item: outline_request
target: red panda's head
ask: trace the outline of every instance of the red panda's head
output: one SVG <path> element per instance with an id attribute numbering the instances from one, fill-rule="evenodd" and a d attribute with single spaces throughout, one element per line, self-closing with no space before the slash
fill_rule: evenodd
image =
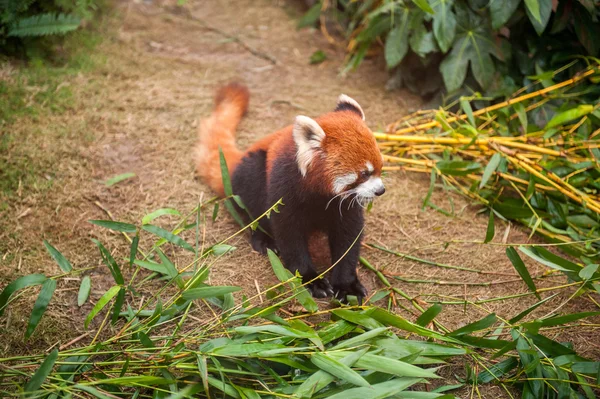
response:
<path id="1" fill-rule="evenodd" d="M 366 124 L 363 110 L 356 101 L 345 95 L 340 95 L 335 111 L 324 115 L 314 120 L 305 116 L 297 116 L 293 128 L 293 137 L 297 147 L 297 162 L 301 174 L 319 185 L 322 190 L 334 196 L 348 197 L 355 196 L 359 204 L 363 206 L 377 196 L 382 195 L 385 191 L 381 178 L 381 172 L 383 164 L 382 157 L 376 143 L 374 136 Z"/>

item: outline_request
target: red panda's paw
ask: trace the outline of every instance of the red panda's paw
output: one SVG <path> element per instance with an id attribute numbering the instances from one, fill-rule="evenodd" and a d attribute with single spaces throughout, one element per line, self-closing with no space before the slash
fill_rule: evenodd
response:
<path id="1" fill-rule="evenodd" d="M 366 289 L 360 282 L 357 278 L 354 282 L 348 284 L 334 285 L 335 296 L 340 302 L 344 303 L 348 303 L 347 296 L 349 295 L 356 296 L 359 305 L 362 305 L 364 297 L 367 297 L 368 293 Z"/>
<path id="2" fill-rule="evenodd" d="M 267 249 L 271 249 L 273 251 L 277 253 L 278 251 L 274 240 L 268 235 L 261 231 L 257 230 L 257 231 L 253 232 L 251 238 L 251 245 L 253 250 L 263 255 L 267 255 Z"/>
<path id="3" fill-rule="evenodd" d="M 333 296 L 334 291 L 331 285 L 327 279 L 323 277 L 323 278 L 315 280 L 306 286 L 309 291 L 313 297 L 318 298 L 325 298 L 329 296 Z"/>

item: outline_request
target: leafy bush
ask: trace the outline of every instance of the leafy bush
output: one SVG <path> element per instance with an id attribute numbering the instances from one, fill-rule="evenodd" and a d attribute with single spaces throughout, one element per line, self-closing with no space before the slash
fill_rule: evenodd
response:
<path id="1" fill-rule="evenodd" d="M 347 68 L 356 68 L 373 48 L 383 46 L 387 68 L 398 68 L 407 87 L 414 87 L 418 80 L 436 81 L 434 74 L 439 70 L 446 90 L 451 93 L 459 91 L 465 84 L 473 91 L 482 88 L 488 96 L 505 96 L 511 94 L 519 87 L 528 85 L 531 75 L 541 76 L 547 71 L 553 71 L 579 55 L 598 56 L 600 49 L 600 22 L 600 4 L 591 0 L 488 0 L 369 0 L 361 2 L 339 0 L 337 9 L 325 6 L 320 2 L 313 7 L 300 22 L 300 26 L 315 24 L 323 14 L 340 23 L 349 42 L 348 47 L 350 55 Z"/>
<path id="2" fill-rule="evenodd" d="M 21 50 L 36 43 L 31 38 L 53 35 L 62 35 L 75 30 L 79 27 L 83 19 L 90 19 L 98 6 L 98 0 L 77 0 L 73 1 L 61 0 L 44 1 L 40 0 L 0 0 L 0 51 L 11 53 L 17 53 Z"/>

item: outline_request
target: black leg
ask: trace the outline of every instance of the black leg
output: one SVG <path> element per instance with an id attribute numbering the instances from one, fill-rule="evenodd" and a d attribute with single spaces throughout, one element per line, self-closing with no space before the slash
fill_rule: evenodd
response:
<path id="1" fill-rule="evenodd" d="M 367 291 L 361 283 L 358 278 L 356 269 L 360 252 L 361 237 L 359 236 L 364 225 L 363 209 L 356 205 L 332 223 L 329 230 L 329 241 L 332 258 L 332 262 L 338 262 L 332 271 L 332 284 L 336 297 L 342 301 L 346 301 L 347 295 L 355 295 L 361 305 L 363 298 L 367 296 Z"/>

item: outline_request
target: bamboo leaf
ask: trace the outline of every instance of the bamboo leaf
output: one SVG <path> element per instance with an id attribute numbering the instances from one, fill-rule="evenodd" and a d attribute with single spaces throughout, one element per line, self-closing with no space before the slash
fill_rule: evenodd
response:
<path id="1" fill-rule="evenodd" d="M 178 210 L 171 208 L 162 208 L 157 210 L 156 210 L 146 215 L 142 218 L 142 224 L 148 224 L 158 217 L 166 215 L 172 215 L 181 216 L 180 212 Z"/>
<path id="2" fill-rule="evenodd" d="M 392 359 L 384 356 L 376 355 L 368 352 L 355 362 L 356 367 L 365 369 L 399 376 L 400 377 L 411 377 L 430 378 L 434 379 L 439 377 L 435 374 L 434 369 L 424 369 L 399 360 Z"/>
<path id="3" fill-rule="evenodd" d="M 549 327 L 563 325 L 575 321 L 579 320 L 584 318 L 593 317 L 600 315 L 600 312 L 583 312 L 579 313 L 568 314 L 561 316 L 557 316 L 542 320 L 540 325 L 543 327 Z"/>
<path id="4" fill-rule="evenodd" d="M 71 271 L 72 270 L 72 266 L 70 263 L 56 248 L 51 245 L 48 241 L 44 240 L 44 244 L 46 248 L 63 272 L 67 273 Z"/>
<path id="5" fill-rule="evenodd" d="M 594 275 L 597 271 L 599 266 L 598 264 L 588 264 L 587 266 L 582 269 L 579 273 L 579 276 L 584 280 L 588 280 L 594 277 Z"/>
<path id="6" fill-rule="evenodd" d="M 426 0 L 412 0 L 415 5 L 425 12 L 430 14 L 434 14 L 434 11 Z"/>
<path id="7" fill-rule="evenodd" d="M 469 122 L 472 126 L 476 126 L 473 111 L 470 102 L 467 100 L 462 98 L 461 97 L 460 102 L 461 107 L 467 116 Z"/>
<path id="8" fill-rule="evenodd" d="M 104 184 L 108 187 L 112 186 L 125 180 L 132 178 L 136 176 L 136 174 L 131 172 L 126 173 L 120 174 L 109 179 Z"/>
<path id="9" fill-rule="evenodd" d="M 289 280 L 294 277 L 289 270 L 285 268 L 281 261 L 271 249 L 267 249 L 267 253 L 270 263 L 277 278 L 282 282 L 288 282 L 294 291 L 294 295 L 298 301 L 308 312 L 313 313 L 318 311 L 318 306 L 314 299 L 305 287 L 295 280 Z"/>
<path id="10" fill-rule="evenodd" d="M 469 334 L 478 331 L 483 330 L 492 326 L 497 320 L 496 314 L 492 313 L 480 320 L 466 325 L 454 331 L 453 331 L 448 335 L 453 336 L 457 336 Z"/>
<path id="11" fill-rule="evenodd" d="M 494 214 L 493 210 L 490 210 L 490 213 L 487 227 L 486 232 L 486 237 L 485 235 L 484 243 L 488 243 L 494 239 L 495 233 Z"/>
<path id="12" fill-rule="evenodd" d="M 516 270 L 528 287 L 531 292 L 540 300 L 542 300 L 533 281 L 530 274 L 525 265 L 516 251 L 513 247 L 507 247 L 506 252 L 507 256 Z"/>
<path id="13" fill-rule="evenodd" d="M 423 327 L 427 326 L 428 324 L 432 322 L 435 317 L 441 313 L 442 309 L 443 309 L 441 304 L 437 303 L 430 307 L 416 320 L 416 324 Z"/>
<path id="14" fill-rule="evenodd" d="M 334 381 L 334 376 L 324 371 L 320 370 L 314 373 L 299 386 L 294 393 L 295 396 L 301 398 L 310 398 L 317 392 L 324 388 L 332 382 Z M 357 360 L 367 352 L 370 348 L 364 348 L 364 349 L 354 352 L 340 359 L 339 362 L 346 366 L 350 367 L 354 365 Z"/>
<path id="15" fill-rule="evenodd" d="M 90 276 L 84 276 L 80 284 L 80 286 L 78 294 L 78 306 L 81 307 L 87 300 L 91 291 L 91 280 Z"/>
<path id="16" fill-rule="evenodd" d="M 422 382 L 422 379 L 416 378 L 398 378 L 375 384 L 370 387 L 362 387 L 347 389 L 326 398 L 330 399 L 382 399 L 395 396 L 405 389 L 417 383 Z"/>
<path id="17" fill-rule="evenodd" d="M 54 349 L 44 360 L 39 367 L 25 386 L 24 391 L 29 394 L 34 393 L 39 390 L 42 385 L 48 376 L 51 372 L 54 365 L 58 357 L 58 349 Z"/>
<path id="18" fill-rule="evenodd" d="M 481 181 L 478 188 L 482 189 L 486 185 L 490 178 L 497 169 L 500 164 L 502 157 L 499 153 L 495 153 L 490 159 L 484 170 Z"/>
<path id="19" fill-rule="evenodd" d="M 121 287 L 117 295 L 113 309 L 112 319 L 112 323 L 114 326 L 118 320 L 119 314 L 120 316 L 121 309 L 124 303 L 126 291 L 125 287 Z"/>
<path id="20" fill-rule="evenodd" d="M 6 286 L 0 294 L 0 316 L 2 316 L 7 303 L 11 296 L 16 292 L 24 288 L 37 285 L 43 284 L 47 279 L 46 275 L 38 274 L 32 274 L 24 276 L 18 278 Z"/>
<path id="21" fill-rule="evenodd" d="M 387 327 L 380 327 L 382 328 L 377 328 L 363 333 L 357 336 L 344 340 L 334 346 L 329 350 L 338 350 L 344 348 L 351 347 L 357 345 L 380 335 L 384 333 L 390 329 Z"/>
<path id="22" fill-rule="evenodd" d="M 52 297 L 57 285 L 56 280 L 51 279 L 47 279 L 43 284 L 41 290 L 35 303 L 32 311 L 30 317 L 25 335 L 26 339 L 30 337 L 37 326 L 42 317 L 45 312 L 50 301 Z"/>
<path id="23" fill-rule="evenodd" d="M 189 289 L 182 293 L 182 297 L 186 300 L 194 300 L 208 298 L 223 296 L 223 295 L 241 290 L 241 287 L 229 286 L 208 286 L 204 287 Z"/>
<path id="24" fill-rule="evenodd" d="M 89 220 L 89 222 L 95 225 L 106 228 L 112 230 L 125 233 L 136 233 L 137 229 L 135 225 L 127 223 L 115 221 L 107 220 Z"/>
<path id="25" fill-rule="evenodd" d="M 322 370 L 340 379 L 361 387 L 370 387 L 370 384 L 354 370 L 340 362 L 333 359 L 322 353 L 314 353 L 311 357 L 311 362 Z"/>
<path id="26" fill-rule="evenodd" d="M 121 288 L 121 287 L 117 285 L 112 287 L 107 291 L 103 295 L 92 309 L 85 319 L 84 325 L 87 330 L 89 324 L 92 320 L 111 300 L 117 295 Z"/>
<path id="27" fill-rule="evenodd" d="M 116 283 L 120 285 L 124 285 L 124 279 L 121 272 L 119 267 L 115 260 L 107 249 L 97 240 L 93 239 L 92 241 L 98 246 L 104 262 L 110 270 L 113 277 Z"/>
<path id="28" fill-rule="evenodd" d="M 563 125 L 576 119 L 578 119 L 590 113 L 594 110 L 594 105 L 584 104 L 571 109 L 559 113 L 554 116 L 548 123 L 545 128 L 546 130 L 550 129 L 554 127 Z"/>
<path id="29" fill-rule="evenodd" d="M 166 230 L 154 225 L 148 224 L 142 225 L 142 229 L 164 239 L 169 242 L 173 244 L 183 248 L 191 252 L 195 252 L 194 248 L 188 243 L 180 237 Z"/>

